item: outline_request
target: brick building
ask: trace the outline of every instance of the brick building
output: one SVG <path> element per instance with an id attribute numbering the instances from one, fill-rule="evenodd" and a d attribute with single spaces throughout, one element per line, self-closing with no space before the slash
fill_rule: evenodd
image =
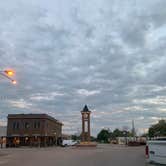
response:
<path id="1" fill-rule="evenodd" d="M 50 116 L 46 114 L 9 114 L 8 116 L 7 135 L 7 147 L 16 146 L 47 146 L 56 145 L 60 144 L 62 136 L 62 123 Z"/>

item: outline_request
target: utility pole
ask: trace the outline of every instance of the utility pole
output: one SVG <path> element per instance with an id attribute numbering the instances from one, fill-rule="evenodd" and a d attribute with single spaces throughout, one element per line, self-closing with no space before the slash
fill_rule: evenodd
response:
<path id="1" fill-rule="evenodd" d="M 136 132 L 135 131 L 135 127 L 134 120 L 132 120 L 132 134 L 134 138 L 134 142 L 135 140 Z"/>

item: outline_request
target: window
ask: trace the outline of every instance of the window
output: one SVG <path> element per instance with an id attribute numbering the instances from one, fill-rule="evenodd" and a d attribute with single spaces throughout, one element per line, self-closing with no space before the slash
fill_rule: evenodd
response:
<path id="1" fill-rule="evenodd" d="M 30 127 L 30 126 L 29 122 L 25 122 L 25 129 L 31 128 Z"/>
<path id="2" fill-rule="evenodd" d="M 40 123 L 41 122 L 37 121 L 35 122 L 34 123 L 34 127 L 35 129 L 40 128 Z"/>
<path id="3" fill-rule="evenodd" d="M 17 122 L 16 127 L 18 130 L 19 128 L 19 122 Z"/>
<path id="4" fill-rule="evenodd" d="M 13 122 L 13 129 L 17 128 L 16 127 L 16 122 Z"/>
<path id="5" fill-rule="evenodd" d="M 13 122 L 13 129 L 19 129 L 19 122 Z"/>

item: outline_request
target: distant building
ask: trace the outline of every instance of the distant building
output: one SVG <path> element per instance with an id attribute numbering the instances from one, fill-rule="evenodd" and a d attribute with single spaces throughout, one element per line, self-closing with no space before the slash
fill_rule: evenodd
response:
<path id="1" fill-rule="evenodd" d="M 6 146 L 6 139 L 7 131 L 7 127 L 5 126 L 0 126 L 0 147 L 2 148 Z"/>
<path id="2" fill-rule="evenodd" d="M 10 114 L 8 115 L 7 134 L 7 145 L 8 147 L 13 146 L 47 146 L 56 145 L 60 143 L 61 142 L 62 132 L 62 123 L 50 116 L 46 114 Z"/>
<path id="3" fill-rule="evenodd" d="M 7 131 L 7 127 L 5 126 L 0 126 L 0 137 L 6 137 Z"/>

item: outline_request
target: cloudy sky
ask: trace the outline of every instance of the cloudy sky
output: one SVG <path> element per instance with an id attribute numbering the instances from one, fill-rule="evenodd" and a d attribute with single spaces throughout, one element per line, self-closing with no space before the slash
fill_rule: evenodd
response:
<path id="1" fill-rule="evenodd" d="M 162 0 L 86 0 L 34 0 L 5 0 L 0 3 L 0 69 L 13 68 L 16 72 L 16 77 L 18 83 L 15 87 L 7 80 L 0 78 L 0 125 L 6 125 L 6 117 L 8 113 L 46 113 L 58 119 L 64 123 L 64 133 L 71 133 L 80 132 L 81 128 L 81 119 L 80 112 L 86 103 L 92 112 L 92 132 L 94 136 L 101 128 L 122 128 L 127 125 L 131 129 L 131 122 L 133 118 L 138 132 L 145 132 L 148 127 L 162 118 L 166 118 L 166 47 L 166 9 L 165 11 L 166 1 Z"/>

